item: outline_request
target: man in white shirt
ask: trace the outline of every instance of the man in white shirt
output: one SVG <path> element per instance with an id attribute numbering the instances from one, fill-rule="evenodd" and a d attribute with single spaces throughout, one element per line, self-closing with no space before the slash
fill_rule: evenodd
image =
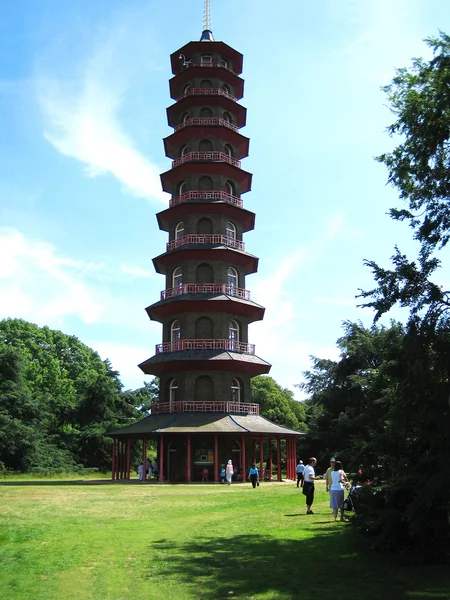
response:
<path id="1" fill-rule="evenodd" d="M 305 466 L 303 474 L 304 480 L 303 485 L 303 489 L 302 493 L 306 496 L 306 502 L 307 510 L 306 514 L 314 514 L 311 509 L 314 499 L 314 481 L 319 478 L 315 474 L 315 467 L 317 463 L 317 458 L 311 457 L 307 466 Z"/>
<path id="2" fill-rule="evenodd" d="M 296 465 L 297 481 L 297 489 L 299 486 L 300 483 L 302 488 L 303 486 L 303 474 L 305 467 L 302 460 L 299 460 L 297 466 Z"/>

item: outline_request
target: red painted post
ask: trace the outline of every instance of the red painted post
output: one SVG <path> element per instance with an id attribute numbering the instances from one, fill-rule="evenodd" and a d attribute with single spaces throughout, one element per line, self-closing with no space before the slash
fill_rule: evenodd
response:
<path id="1" fill-rule="evenodd" d="M 143 439 L 143 451 L 142 455 L 143 469 L 143 481 L 146 481 L 146 475 L 147 455 L 147 440 L 145 436 Z"/>
<path id="2" fill-rule="evenodd" d="M 188 432 L 187 443 L 187 481 L 190 482 L 191 480 L 191 437 L 189 433 Z"/>
<path id="3" fill-rule="evenodd" d="M 126 475 L 127 480 L 130 480 L 131 466 L 131 441 L 128 437 L 127 442 L 127 477 Z"/>
<path id="4" fill-rule="evenodd" d="M 273 479 L 272 478 L 272 441 L 273 440 L 269 439 L 269 480 Z"/>
<path id="5" fill-rule="evenodd" d="M 252 462 L 257 462 L 256 459 L 256 440 L 253 440 L 253 449 Z"/>
<path id="6" fill-rule="evenodd" d="M 116 442 L 116 438 L 113 438 L 112 451 L 112 480 L 116 479 L 115 478 L 115 458 Z"/>
<path id="7" fill-rule="evenodd" d="M 263 439 L 261 435 L 259 439 L 260 451 L 260 474 L 264 481 L 264 471 L 263 452 Z"/>
<path id="8" fill-rule="evenodd" d="M 214 437 L 214 481 L 218 483 L 219 477 L 219 473 L 218 452 L 218 438 L 217 433 Z"/>
<path id="9" fill-rule="evenodd" d="M 164 434 L 160 433 L 160 462 L 159 466 L 160 470 L 160 482 L 163 482 L 164 478 Z"/>
<path id="10" fill-rule="evenodd" d="M 118 479 L 121 479 L 122 477 L 122 440 L 119 440 L 118 457 L 119 462 L 118 475 Z"/>
<path id="11" fill-rule="evenodd" d="M 277 438 L 277 467 L 278 481 L 281 481 L 281 457 L 280 442 L 280 438 Z"/>
<path id="12" fill-rule="evenodd" d="M 245 438 L 243 434 L 242 436 L 241 449 L 241 459 L 242 477 L 242 481 L 246 481 L 246 471 L 245 450 Z"/>

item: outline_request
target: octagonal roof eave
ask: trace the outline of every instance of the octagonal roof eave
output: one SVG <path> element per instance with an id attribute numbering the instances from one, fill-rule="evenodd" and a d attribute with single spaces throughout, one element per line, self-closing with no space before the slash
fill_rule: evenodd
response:
<path id="1" fill-rule="evenodd" d="M 298 437 L 305 436 L 305 433 L 290 429 L 273 423 L 261 415 L 240 414 L 207 412 L 180 412 L 163 414 L 151 415 L 131 425 L 118 429 L 108 431 L 105 435 L 109 437 L 137 437 L 147 434 L 172 433 L 197 433 L 201 434 L 210 433 L 237 434 L 235 433 L 281 437 L 294 436 Z"/>

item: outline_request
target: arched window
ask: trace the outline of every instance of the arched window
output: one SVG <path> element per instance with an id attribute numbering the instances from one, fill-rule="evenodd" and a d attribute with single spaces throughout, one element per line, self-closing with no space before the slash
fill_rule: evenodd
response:
<path id="1" fill-rule="evenodd" d="M 177 342 L 181 339 L 181 332 L 180 323 L 178 319 L 172 322 L 171 327 L 171 341 L 172 343 Z"/>
<path id="2" fill-rule="evenodd" d="M 183 145 L 180 149 L 179 154 L 180 157 L 184 156 L 188 153 L 188 149 L 187 145 Z"/>
<path id="3" fill-rule="evenodd" d="M 183 91 L 183 95 L 187 93 L 191 88 L 191 86 L 192 85 L 188 84 L 184 86 Z"/>
<path id="4" fill-rule="evenodd" d="M 233 195 L 235 195 L 235 187 L 232 181 L 226 181 L 225 186 L 225 190 L 228 194 Z"/>
<path id="5" fill-rule="evenodd" d="M 228 285 L 231 289 L 232 288 L 238 287 L 238 274 L 235 268 L 233 267 L 229 267 L 228 272 Z"/>
<path id="6" fill-rule="evenodd" d="M 241 387 L 240 383 L 238 379 L 234 378 L 232 382 L 231 389 L 231 401 L 234 402 L 240 402 L 241 400 Z"/>
<path id="7" fill-rule="evenodd" d="M 209 152 L 213 150 L 213 145 L 211 141 L 211 140 L 206 139 L 202 139 L 199 144 L 199 151 L 204 152 Z"/>
<path id="8" fill-rule="evenodd" d="M 181 267 L 176 267 L 173 272 L 172 277 L 172 286 L 173 288 L 177 288 L 182 286 L 182 271 Z"/>
<path id="9" fill-rule="evenodd" d="M 179 183 L 177 187 L 177 195 L 181 195 L 186 192 L 186 183 L 187 182 L 183 181 Z"/>
<path id="10" fill-rule="evenodd" d="M 234 122 L 233 121 L 231 114 L 229 112 L 225 111 L 223 114 L 223 119 L 228 122 L 230 123 Z"/>
<path id="11" fill-rule="evenodd" d="M 176 379 L 172 379 L 170 382 L 169 387 L 169 400 L 170 404 L 171 404 L 177 401 L 178 391 L 178 383 Z"/>
<path id="12" fill-rule="evenodd" d="M 231 240 L 235 240 L 236 238 L 236 226 L 231 222 L 227 222 L 226 227 L 226 232 L 227 238 Z"/>
<path id="13" fill-rule="evenodd" d="M 224 83 L 221 87 L 222 91 L 223 91 L 228 94 L 231 94 L 231 90 L 229 86 L 225 84 Z"/>
<path id="14" fill-rule="evenodd" d="M 179 222 L 176 226 L 175 231 L 175 240 L 178 240 L 182 238 L 184 234 L 184 224 L 183 222 Z"/>
<path id="15" fill-rule="evenodd" d="M 213 234 L 213 224 L 212 220 L 207 217 L 203 217 L 197 221 L 196 232 L 201 235 L 204 235 Z"/>
<path id="16" fill-rule="evenodd" d="M 199 116 L 202 117 L 212 117 L 213 115 L 213 113 L 211 109 L 207 107 L 202 107 L 200 111 L 199 112 Z"/>
<path id="17" fill-rule="evenodd" d="M 234 320 L 230 320 L 229 325 L 229 340 L 232 342 L 239 342 L 239 327 L 238 323 Z"/>
<path id="18" fill-rule="evenodd" d="M 234 153 L 232 146 L 228 144 L 225 144 L 224 149 L 224 151 L 228 156 L 233 157 Z"/>
<path id="19" fill-rule="evenodd" d="M 184 112 L 181 116 L 181 122 L 183 123 L 187 121 L 191 116 L 189 112 Z"/>

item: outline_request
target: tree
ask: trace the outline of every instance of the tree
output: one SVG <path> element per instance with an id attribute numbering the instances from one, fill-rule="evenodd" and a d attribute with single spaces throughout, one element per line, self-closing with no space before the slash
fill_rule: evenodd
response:
<path id="1" fill-rule="evenodd" d="M 304 430 L 304 423 L 300 421 L 298 417 L 304 417 L 304 412 L 300 406 L 298 408 L 296 402 L 293 398 L 293 394 L 290 390 L 282 388 L 274 379 L 269 376 L 255 376 L 251 381 L 252 402 L 260 404 L 260 414 L 275 423 L 296 430 Z"/>
<path id="2" fill-rule="evenodd" d="M 450 185 L 450 37 L 441 31 L 439 37 L 431 37 L 424 40 L 433 51 L 435 57 L 427 62 L 420 58 L 413 60 L 412 69 L 399 69 L 392 83 L 383 89 L 388 95 L 389 106 L 396 119 L 387 129 L 391 137 L 400 135 L 402 140 L 392 152 L 381 155 L 378 160 L 387 166 L 389 174 L 388 181 L 400 191 L 400 197 L 408 203 L 408 209 L 391 209 L 392 219 L 407 220 L 415 232 L 414 236 L 426 249 L 446 245 L 450 235 L 450 215 L 449 211 Z"/>

